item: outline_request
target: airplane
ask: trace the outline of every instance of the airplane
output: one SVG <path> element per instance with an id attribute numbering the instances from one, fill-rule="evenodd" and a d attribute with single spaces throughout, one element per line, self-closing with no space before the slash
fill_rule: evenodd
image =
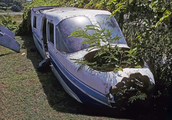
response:
<path id="1" fill-rule="evenodd" d="M 8 29 L 2 25 L 0 25 L 0 45 L 1 45 L 12 50 L 16 52 L 20 52 L 20 44 L 14 39 L 15 35 L 15 34 Z"/>
<path id="2" fill-rule="evenodd" d="M 92 58 L 91 54 L 95 51 L 89 52 L 85 49 L 89 46 L 81 44 L 84 39 L 80 38 L 68 37 L 74 29 L 79 28 L 83 28 L 87 25 L 98 25 L 101 27 L 107 27 L 107 22 L 111 22 L 114 35 L 119 34 L 121 38 L 116 45 L 123 48 L 129 48 L 121 30 L 119 26 L 114 17 L 110 17 L 111 15 L 110 11 L 100 10 L 86 9 L 71 7 L 44 6 L 31 8 L 31 23 L 33 38 L 36 47 L 39 52 L 43 58 L 43 61 L 40 62 L 39 67 L 41 70 L 47 64 L 50 66 L 52 71 L 55 75 L 65 90 L 68 94 L 79 102 L 84 104 L 116 108 L 116 98 L 115 94 L 116 88 L 122 84 L 127 86 L 128 82 L 126 81 L 132 82 L 133 77 L 134 79 L 140 78 L 143 83 L 144 81 L 147 85 L 147 89 L 148 91 L 152 89 L 155 83 L 154 77 L 147 64 L 143 65 L 142 68 L 125 68 L 121 71 L 114 72 L 114 71 L 103 72 L 95 70 L 90 70 L 88 65 L 79 70 L 77 69 L 81 66 L 71 59 L 81 59 L 85 57 Z M 100 25 L 101 19 L 103 21 Z M 132 86 L 129 87 L 132 89 Z"/>

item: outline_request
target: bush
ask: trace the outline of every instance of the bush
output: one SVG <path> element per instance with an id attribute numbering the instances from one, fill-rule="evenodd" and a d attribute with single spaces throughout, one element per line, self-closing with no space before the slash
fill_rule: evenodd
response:
<path id="1" fill-rule="evenodd" d="M 85 65 L 89 65 L 92 69 L 104 72 L 110 71 L 114 71 L 123 70 L 123 68 L 132 68 L 139 67 L 143 66 L 143 61 L 138 57 L 137 53 L 137 49 L 133 49 L 121 48 L 116 45 L 114 46 L 113 47 L 111 43 L 118 43 L 118 40 L 121 38 L 117 35 L 113 38 L 111 37 L 112 33 L 112 30 L 106 29 L 102 29 L 97 26 L 93 25 L 88 25 L 84 30 L 80 29 L 78 29 L 72 32 L 73 33 L 69 36 L 80 37 L 82 37 L 84 40 L 85 41 L 81 44 L 88 44 L 89 46 L 90 47 L 86 50 L 90 52 L 91 50 L 91 53 L 87 54 L 82 60 L 78 59 L 76 59 L 76 63 L 82 64 L 81 65 L 81 66 Z M 94 33 L 90 34 L 89 33 L 88 31 L 94 31 Z M 102 41 L 104 43 L 106 43 L 101 45 Z"/>
<path id="2" fill-rule="evenodd" d="M 14 16 L 7 14 L 8 15 L 4 15 L 2 16 L 0 24 L 1 24 L 6 27 L 10 30 L 14 32 L 15 32 L 15 31 L 17 28 L 19 24 L 20 23 L 18 23 L 15 21 L 13 19 Z"/>
<path id="3" fill-rule="evenodd" d="M 22 9 L 20 6 L 14 5 L 11 7 L 11 10 L 16 12 L 20 12 Z"/>

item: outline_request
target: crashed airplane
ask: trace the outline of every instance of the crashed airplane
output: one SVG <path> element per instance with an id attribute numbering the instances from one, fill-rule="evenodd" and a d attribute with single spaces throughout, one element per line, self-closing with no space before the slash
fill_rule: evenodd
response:
<path id="1" fill-rule="evenodd" d="M 0 45 L 1 45 L 12 50 L 16 52 L 20 52 L 20 44 L 14 39 L 15 35 L 15 34 L 8 29 L 2 25 L 0 25 Z"/>
<path id="2" fill-rule="evenodd" d="M 83 28 L 87 25 L 97 25 L 102 28 L 113 29 L 113 34 L 122 36 L 117 45 L 123 48 L 129 48 L 123 35 L 114 17 L 112 17 L 108 20 L 111 14 L 110 12 L 102 10 L 95 10 L 67 7 L 45 6 L 43 7 L 33 7 L 31 10 L 31 24 L 34 42 L 37 48 L 44 60 L 40 62 L 39 67 L 43 67 L 46 63 L 50 62 L 50 66 L 53 72 L 67 93 L 75 99 L 81 103 L 92 105 L 104 106 L 109 107 L 115 107 L 115 94 L 116 88 L 122 84 L 127 86 L 127 83 L 132 82 L 133 77 L 138 79 L 140 78 L 142 82 L 146 84 L 146 89 L 149 91 L 155 83 L 153 75 L 146 63 L 142 68 L 124 68 L 123 71 L 113 72 L 115 71 L 103 72 L 89 69 L 89 66 L 85 66 L 80 70 L 77 69 L 81 66 L 71 59 L 81 59 L 90 55 L 86 49 L 88 46 L 81 44 L 84 39 L 80 38 L 68 37 L 74 29 L 79 28 Z M 111 22 L 112 27 L 107 27 L 107 22 Z M 133 88 L 130 86 L 131 90 Z"/>

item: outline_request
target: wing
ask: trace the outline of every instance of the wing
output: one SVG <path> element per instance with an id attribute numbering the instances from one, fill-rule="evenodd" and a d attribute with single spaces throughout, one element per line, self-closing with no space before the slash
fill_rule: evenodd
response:
<path id="1" fill-rule="evenodd" d="M 15 34 L 5 27 L 1 25 L 0 26 L 0 45 L 1 45 L 8 48 L 17 52 L 20 52 L 20 44 L 14 39 L 15 35 Z"/>

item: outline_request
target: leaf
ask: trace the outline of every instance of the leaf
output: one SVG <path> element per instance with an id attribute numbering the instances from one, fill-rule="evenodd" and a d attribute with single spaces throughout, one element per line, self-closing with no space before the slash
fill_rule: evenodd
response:
<path id="1" fill-rule="evenodd" d="M 134 67 L 136 68 L 141 68 L 141 66 L 139 65 L 137 66 Z"/>
<path id="2" fill-rule="evenodd" d="M 147 96 L 145 93 L 141 93 L 140 91 L 138 92 L 137 93 L 135 96 L 130 97 L 128 102 L 132 103 L 138 99 L 143 100 L 144 100 L 148 97 Z"/>
<path id="3" fill-rule="evenodd" d="M 121 67 L 118 68 L 119 71 L 123 71 L 123 68 Z"/>
<path id="4" fill-rule="evenodd" d="M 159 21 L 156 23 L 155 27 L 158 27 L 159 24 L 167 18 L 170 16 L 168 15 L 161 17 Z"/>

